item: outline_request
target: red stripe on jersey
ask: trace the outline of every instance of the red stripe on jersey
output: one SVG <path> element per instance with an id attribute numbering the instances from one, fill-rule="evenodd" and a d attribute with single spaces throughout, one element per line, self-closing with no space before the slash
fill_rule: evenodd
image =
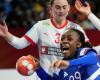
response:
<path id="1" fill-rule="evenodd" d="M 53 26 L 59 29 L 63 28 L 67 25 L 68 21 L 66 19 L 65 21 L 62 25 L 61 27 L 57 27 L 57 26 L 56 22 L 52 19 L 51 20 L 51 24 L 52 22 Z"/>
<path id="2" fill-rule="evenodd" d="M 25 39 L 27 39 L 27 41 L 29 41 L 34 47 L 36 44 L 31 38 L 26 35 L 24 35 Z"/>

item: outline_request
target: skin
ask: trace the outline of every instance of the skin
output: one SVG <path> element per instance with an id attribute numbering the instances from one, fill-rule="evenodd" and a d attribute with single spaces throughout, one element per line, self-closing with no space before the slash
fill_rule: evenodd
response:
<path id="1" fill-rule="evenodd" d="M 54 0 L 54 3 L 52 4 L 50 10 L 51 8 L 51 14 L 55 23 L 56 23 L 58 28 L 60 28 L 66 21 L 66 16 L 67 16 L 70 9 L 70 5 L 68 4 L 67 0 Z M 4 38 L 8 43 L 12 42 L 14 35 L 11 34 L 8 30 L 8 29 L 7 25 L 5 21 L 3 21 L 3 24 L 0 24 L 0 36 Z"/>
<path id="2" fill-rule="evenodd" d="M 62 50 L 65 57 L 74 56 L 74 54 L 77 49 L 77 48 L 81 47 L 82 44 L 81 43 L 79 40 L 79 35 L 77 34 L 78 33 L 72 30 L 70 30 L 64 34 L 61 40 L 62 49 L 63 48 L 68 48 L 68 50 Z M 51 65 L 51 67 L 59 68 L 63 68 L 61 69 L 65 68 L 64 69 L 68 67 L 70 65 L 68 61 L 60 60 L 56 61 L 54 61 Z"/>
<path id="3" fill-rule="evenodd" d="M 58 28 L 62 26 L 66 20 L 66 16 L 67 16 L 70 9 L 70 7 L 67 1 L 68 0 L 54 0 L 54 2 L 52 6 L 51 4 L 51 9 L 50 7 L 52 18 L 53 16 L 53 19 L 57 25 L 58 27 Z M 5 21 L 3 21 L 3 26 L 1 23 L 0 25 L 0 36 L 4 38 L 6 40 L 8 41 L 6 42 L 11 42 L 13 39 L 14 34 L 13 36 L 8 30 L 7 23 L 6 25 Z"/>
<path id="4" fill-rule="evenodd" d="M 63 48 L 68 48 L 68 50 L 63 50 L 63 53 L 65 57 L 73 56 L 75 51 L 77 51 L 75 50 L 81 46 L 81 44 L 79 40 L 79 36 L 75 31 L 71 30 L 69 30 L 69 31 L 65 33 L 61 40 L 61 44 Z"/>
<path id="5" fill-rule="evenodd" d="M 75 2 L 75 6 L 78 11 L 84 15 L 87 16 L 92 13 L 90 6 L 88 2 L 85 2 L 86 6 L 83 5 L 80 1 L 81 0 L 76 0 Z"/>
<path id="6" fill-rule="evenodd" d="M 68 4 L 67 0 L 54 0 L 53 6 L 52 4 L 51 7 L 51 14 L 53 18 L 53 19 L 59 28 L 61 25 L 63 25 L 63 24 L 66 20 L 66 18 L 70 9 L 70 5 Z"/>
<path id="7" fill-rule="evenodd" d="M 58 27 L 58 28 L 62 26 L 60 25 L 64 25 L 63 24 L 66 20 L 66 18 L 70 9 L 70 5 L 68 4 L 67 0 L 54 0 L 54 2 L 52 6 L 51 4 L 51 9 L 50 7 L 52 18 L 53 16 L 53 19 L 57 25 Z M 4 20 L 3 22 L 3 26 L 1 23 L 0 26 L 0 36 L 4 38 L 6 40 L 8 41 L 6 42 L 11 42 L 13 40 L 13 36 L 15 35 L 13 35 L 9 32 L 6 24 Z M 91 13 L 90 5 L 87 3 L 86 4 L 87 6 L 86 7 L 81 4 L 79 0 L 76 0 L 75 5 L 76 9 L 80 12 L 86 15 L 89 15 L 87 14 Z"/>

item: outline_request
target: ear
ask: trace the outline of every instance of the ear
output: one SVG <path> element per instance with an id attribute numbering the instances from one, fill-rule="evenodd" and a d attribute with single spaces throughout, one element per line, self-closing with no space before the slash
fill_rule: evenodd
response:
<path id="1" fill-rule="evenodd" d="M 81 42 L 78 42 L 77 44 L 77 48 L 80 48 L 82 46 Z"/>

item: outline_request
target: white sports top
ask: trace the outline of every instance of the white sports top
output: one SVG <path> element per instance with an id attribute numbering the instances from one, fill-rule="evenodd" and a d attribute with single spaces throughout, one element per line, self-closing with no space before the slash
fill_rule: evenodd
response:
<path id="1" fill-rule="evenodd" d="M 70 28 L 74 28 L 79 30 L 83 32 L 85 34 L 85 38 L 87 42 L 88 40 L 88 39 L 85 33 L 81 27 L 75 23 L 68 21 L 67 20 L 61 28 L 57 28 L 55 22 L 54 23 L 53 19 L 46 19 L 48 20 L 44 20 L 40 21 L 37 23 L 26 33 L 24 37 L 32 44 L 37 44 L 39 48 L 40 66 L 41 64 L 41 66 L 46 72 L 47 73 L 50 75 L 52 75 L 52 74 L 54 70 L 50 68 L 51 63 L 56 60 L 63 58 L 63 54 L 61 52 L 60 47 L 60 43 L 61 37 L 64 32 Z"/>

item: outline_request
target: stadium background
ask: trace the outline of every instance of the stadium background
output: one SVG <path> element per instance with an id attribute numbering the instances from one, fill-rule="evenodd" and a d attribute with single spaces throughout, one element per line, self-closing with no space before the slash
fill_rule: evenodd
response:
<path id="1" fill-rule="evenodd" d="M 49 11 L 49 7 L 48 2 L 50 0 L 0 0 L 0 19 L 5 18 L 10 32 L 15 35 L 19 37 L 23 36 L 32 26 L 33 25 L 39 20 L 45 19 L 49 17 L 50 17 Z M 37 47 L 30 46 L 26 48 L 21 50 L 17 50 L 8 44 L 5 40 L 0 37 L 0 76 L 1 74 L 0 79 L 4 78 L 3 77 L 2 75 L 7 76 L 6 73 L 8 73 L 3 71 L 6 70 L 10 70 L 15 69 L 16 62 L 18 58 L 24 55 L 26 55 L 30 54 L 38 58 L 38 51 Z M 74 0 L 71 0 L 72 6 L 71 4 L 71 9 L 70 14 L 67 18 L 81 25 L 86 32 L 89 38 L 91 43 L 95 46 L 99 44 L 100 44 L 100 31 L 96 30 L 94 26 L 88 21 L 86 17 L 85 17 L 81 14 L 76 11 L 73 5 L 74 4 Z M 98 0 L 87 0 L 90 2 L 92 9 L 93 13 L 99 18 L 100 18 L 100 1 Z M 14 73 L 16 72 L 12 72 L 10 73 Z M 9 78 L 7 79 L 9 80 Z M 6 78 L 5 80 L 7 80 Z M 2 16 L 4 17 L 1 17 Z"/>

